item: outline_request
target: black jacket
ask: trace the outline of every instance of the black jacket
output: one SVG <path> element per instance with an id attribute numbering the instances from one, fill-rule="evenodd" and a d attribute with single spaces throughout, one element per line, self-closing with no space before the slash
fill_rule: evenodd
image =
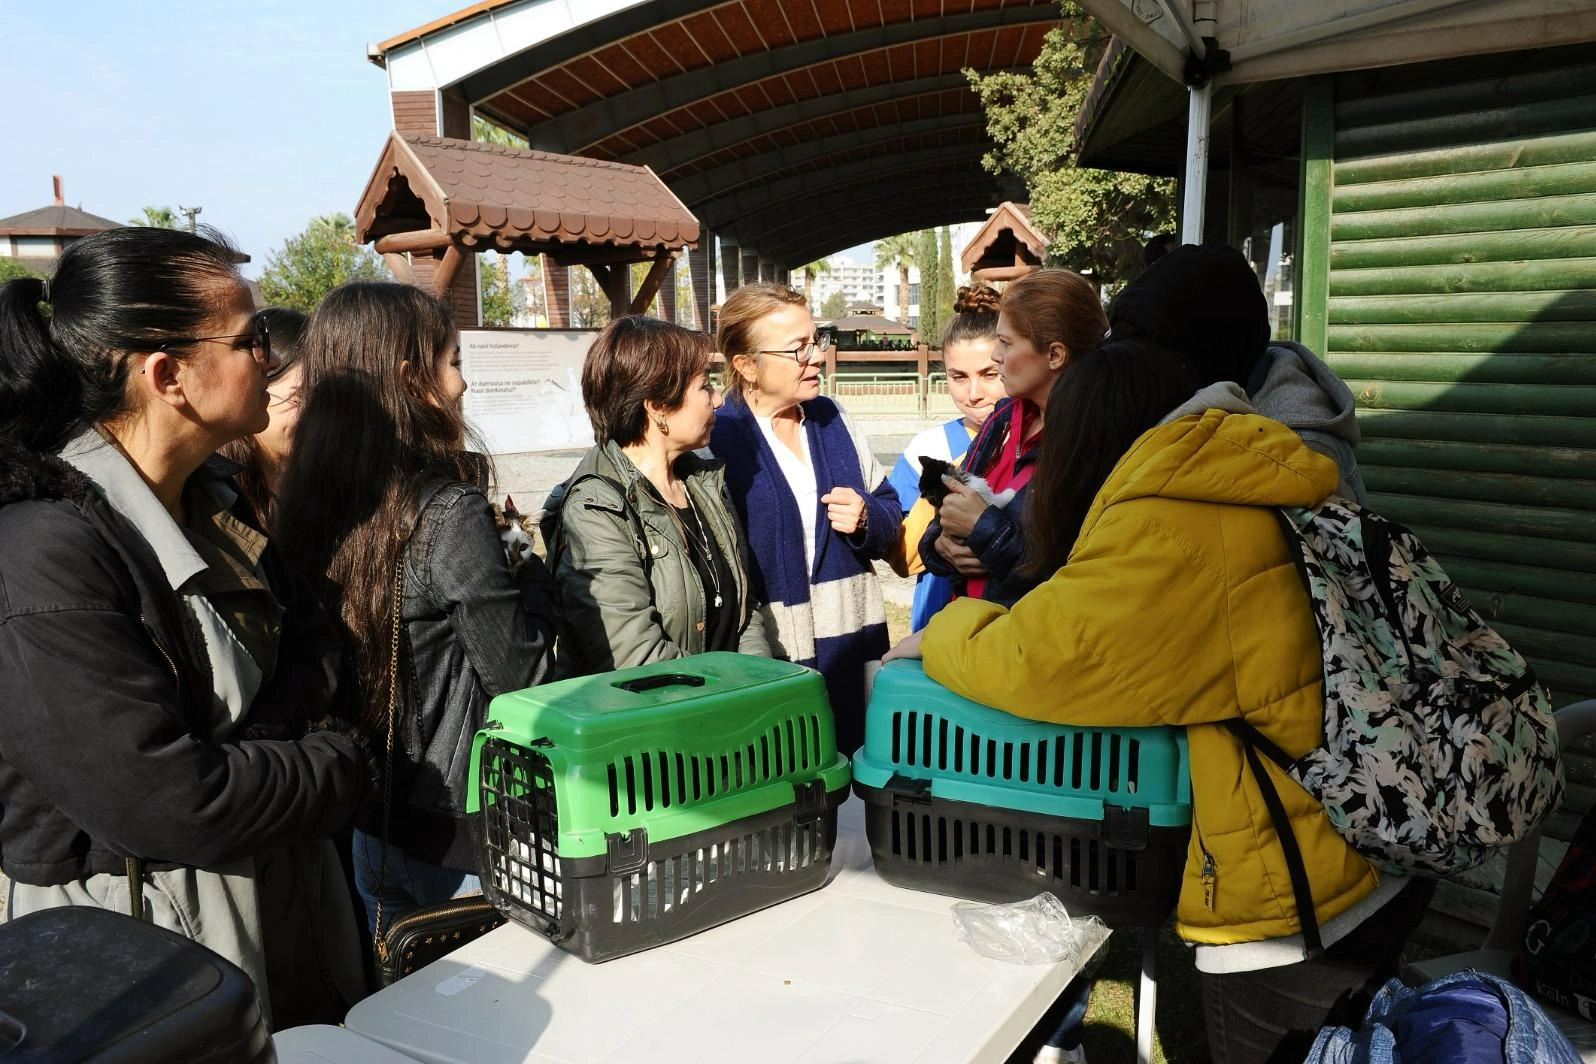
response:
<path id="1" fill-rule="evenodd" d="M 0 867 L 18 881 L 47 886 L 123 869 L 125 856 L 140 857 L 153 868 L 206 867 L 307 838 L 331 835 L 350 822 L 370 787 L 364 755 L 356 740 L 321 731 L 297 740 L 212 740 L 208 734 L 213 683 L 202 635 L 145 541 L 81 473 L 54 456 L 40 455 L 0 437 Z M 278 666 L 237 734 L 293 734 L 331 695 L 331 663 L 318 619 L 286 602 Z"/>
<path id="2" fill-rule="evenodd" d="M 478 486 L 455 482 L 436 487 L 425 500 L 404 554 L 400 700 L 395 732 L 392 804 L 386 825 L 378 802 L 362 826 L 417 858 L 456 869 L 473 869 L 478 865 L 464 817 L 471 747 L 492 697 L 542 683 L 551 671 L 554 634 L 552 583 L 541 560 L 531 555 L 512 577 L 487 497 Z"/>

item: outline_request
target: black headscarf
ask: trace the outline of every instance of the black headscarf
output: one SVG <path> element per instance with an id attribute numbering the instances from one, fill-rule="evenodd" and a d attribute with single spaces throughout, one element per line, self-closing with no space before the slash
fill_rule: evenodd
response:
<path id="1" fill-rule="evenodd" d="M 1254 268 L 1239 251 L 1224 244 L 1183 245 L 1160 258 L 1120 292 L 1109 309 L 1110 335 L 1117 340 L 1145 340 L 1171 349 L 1181 356 L 1200 387 L 1220 381 L 1235 381 L 1245 386 L 1267 350 L 1271 336 L 1268 308 Z"/>

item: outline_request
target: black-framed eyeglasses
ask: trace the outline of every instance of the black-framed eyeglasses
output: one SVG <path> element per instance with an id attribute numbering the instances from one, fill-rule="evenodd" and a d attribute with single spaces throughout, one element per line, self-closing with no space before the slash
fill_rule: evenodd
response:
<path id="1" fill-rule="evenodd" d="M 817 360 L 823 347 L 817 339 L 813 339 L 795 349 L 789 350 L 778 349 L 770 350 L 757 350 L 751 353 L 778 355 L 792 359 L 801 365 L 807 365 Z"/>
<path id="2" fill-rule="evenodd" d="M 268 327 L 265 318 L 258 313 L 253 320 L 255 329 L 250 333 L 209 336 L 172 338 L 162 343 L 156 350 L 165 352 L 169 347 L 208 341 L 233 340 L 247 338 L 251 340 L 250 348 L 259 363 L 269 366 L 271 362 L 271 347 Z"/>

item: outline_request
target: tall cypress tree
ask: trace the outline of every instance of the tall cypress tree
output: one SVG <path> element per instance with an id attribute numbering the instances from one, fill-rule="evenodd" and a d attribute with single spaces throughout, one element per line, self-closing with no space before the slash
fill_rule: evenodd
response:
<path id="1" fill-rule="evenodd" d="M 915 260 L 920 272 L 919 313 L 919 334 L 922 342 L 934 347 L 940 344 L 942 325 L 940 315 L 941 301 L 939 287 L 941 274 L 935 228 L 919 231 L 916 237 Z"/>
<path id="2" fill-rule="evenodd" d="M 951 232 L 949 227 L 943 226 L 940 233 L 938 272 L 938 316 L 943 325 L 952 320 L 957 291 L 955 280 L 955 269 L 951 241 Z"/>

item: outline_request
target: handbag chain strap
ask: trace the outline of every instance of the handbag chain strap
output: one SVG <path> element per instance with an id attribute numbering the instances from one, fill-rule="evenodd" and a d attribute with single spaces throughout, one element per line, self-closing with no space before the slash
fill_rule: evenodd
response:
<path id="1" fill-rule="evenodd" d="M 399 661 L 404 560 L 402 552 L 396 565 L 393 589 L 386 723 L 385 758 L 383 781 L 383 799 L 381 852 L 376 891 L 377 900 L 373 937 L 378 961 L 383 963 L 387 962 L 387 948 L 383 935 L 383 898 L 388 858 L 390 826 L 394 736 L 399 676 Z"/>

